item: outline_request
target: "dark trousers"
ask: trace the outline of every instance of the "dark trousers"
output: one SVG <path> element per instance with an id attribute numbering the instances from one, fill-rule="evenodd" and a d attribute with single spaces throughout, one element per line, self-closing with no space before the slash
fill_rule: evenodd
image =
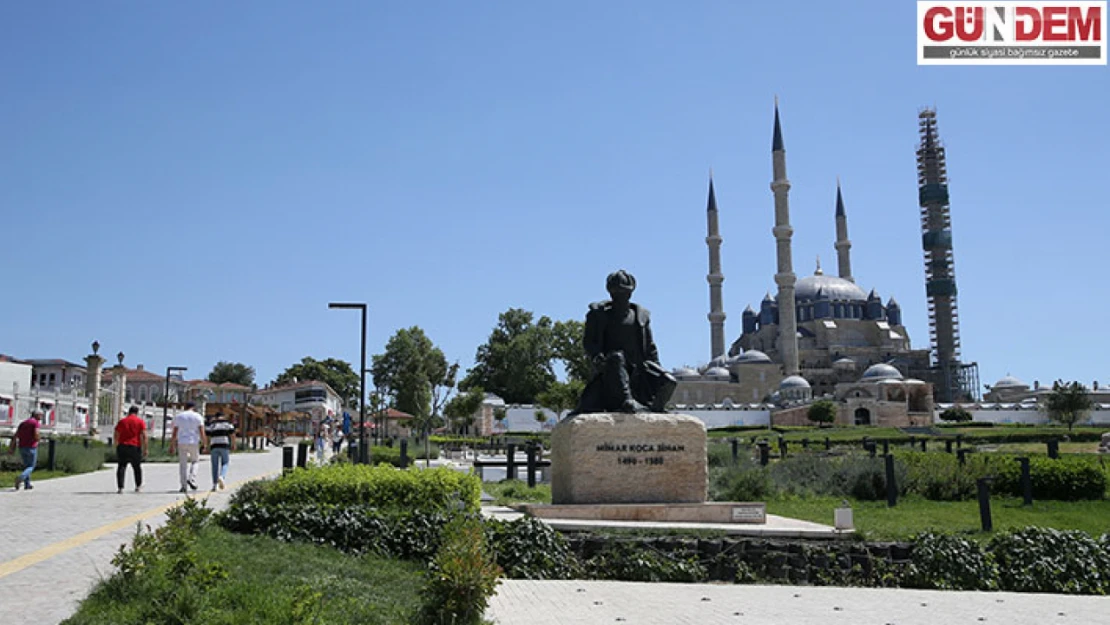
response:
<path id="1" fill-rule="evenodd" d="M 116 449 L 117 461 L 117 485 L 120 490 L 124 487 L 127 464 L 133 467 L 136 489 L 142 485 L 142 471 L 141 467 L 142 455 L 141 447 L 130 445 L 118 445 Z"/>

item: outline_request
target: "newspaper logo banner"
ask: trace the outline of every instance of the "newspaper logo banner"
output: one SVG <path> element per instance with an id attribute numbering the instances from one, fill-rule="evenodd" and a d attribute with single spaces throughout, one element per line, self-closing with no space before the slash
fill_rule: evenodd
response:
<path id="1" fill-rule="evenodd" d="M 1107 65 L 1107 45 L 1106 2 L 953 2 L 919 1 L 917 5 L 917 53 L 919 65 Z"/>

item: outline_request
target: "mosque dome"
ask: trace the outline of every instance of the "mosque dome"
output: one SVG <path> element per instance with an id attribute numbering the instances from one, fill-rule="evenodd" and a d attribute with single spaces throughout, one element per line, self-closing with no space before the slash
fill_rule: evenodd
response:
<path id="1" fill-rule="evenodd" d="M 733 362 L 738 364 L 761 363 L 770 363 L 771 359 L 764 352 L 756 350 L 747 350 L 734 358 Z"/>
<path id="2" fill-rule="evenodd" d="M 779 387 L 780 390 L 810 388 L 810 384 L 802 377 L 797 375 L 792 375 L 783 379 Z"/>
<path id="3" fill-rule="evenodd" d="M 1028 388 L 1028 385 L 1019 379 L 1008 375 L 997 381 L 992 388 L 1016 388 L 1021 387 Z"/>
<path id="4" fill-rule="evenodd" d="M 688 367 L 680 367 L 672 370 L 672 374 L 677 378 L 682 379 L 694 379 L 700 377 L 699 373 L 695 369 Z"/>
<path id="5" fill-rule="evenodd" d="M 834 301 L 850 301 L 867 302 L 868 295 L 858 286 L 853 282 L 837 277 L 818 273 L 814 275 L 804 277 L 798 280 L 795 287 L 795 301 L 817 300 L 818 290 L 824 298 Z"/>
<path id="6" fill-rule="evenodd" d="M 862 375 L 861 380 L 871 381 L 889 379 L 902 379 L 903 377 L 899 370 L 888 364 L 880 363 L 870 366 Z"/>
<path id="7" fill-rule="evenodd" d="M 717 366 L 709 368 L 704 375 L 707 377 L 730 378 L 730 374 L 728 370 L 722 367 Z"/>
<path id="8" fill-rule="evenodd" d="M 709 368 L 723 367 L 727 366 L 729 362 L 729 358 L 725 355 L 721 355 L 712 359 L 708 365 Z"/>
<path id="9" fill-rule="evenodd" d="M 846 357 L 837 360 L 832 363 L 834 368 L 845 369 L 855 369 L 856 365 L 856 362 L 850 358 Z"/>

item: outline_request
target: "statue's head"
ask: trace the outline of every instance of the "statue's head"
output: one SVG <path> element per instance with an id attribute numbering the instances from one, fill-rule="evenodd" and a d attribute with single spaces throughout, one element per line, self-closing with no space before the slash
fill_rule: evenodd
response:
<path id="1" fill-rule="evenodd" d="M 622 269 L 612 273 L 607 278 L 606 283 L 606 287 L 611 297 L 615 300 L 628 301 L 636 286 L 636 282 L 634 277 L 626 271 Z"/>

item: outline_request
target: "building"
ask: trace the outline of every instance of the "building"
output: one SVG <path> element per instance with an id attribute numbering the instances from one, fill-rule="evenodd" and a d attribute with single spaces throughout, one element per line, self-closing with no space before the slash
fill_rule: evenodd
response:
<path id="1" fill-rule="evenodd" d="M 86 372 L 86 366 L 61 359 L 30 359 L 25 361 L 33 366 L 31 384 L 32 386 L 42 391 L 68 390 L 73 388 L 80 389 L 85 388 Z"/>
<path id="2" fill-rule="evenodd" d="M 683 367 L 672 371 L 679 383 L 672 400 L 677 404 L 739 404 L 774 402 L 784 405 L 807 401 L 815 397 L 838 397 L 850 386 L 861 384 L 873 365 L 884 364 L 899 373 L 903 387 L 929 383 L 912 379 L 930 370 L 930 350 L 913 348 L 897 302 L 892 296 L 884 302 L 879 290 L 861 288 L 851 266 L 847 213 L 842 189 L 838 180 L 833 208 L 838 275 L 826 275 L 818 260 L 813 274 L 798 279 L 794 270 L 791 242 L 793 231 L 791 221 L 785 147 L 779 110 L 776 100 L 772 135 L 772 183 L 775 224 L 773 231 L 777 268 L 775 275 L 776 295 L 766 292 L 757 311 L 749 305 L 741 315 L 742 331 L 723 354 L 724 320 L 722 286 L 724 279 L 720 251 L 723 240 L 719 227 L 719 213 L 711 176 L 707 208 L 709 266 L 711 355 L 708 363 L 697 368 Z M 867 410 L 885 416 L 889 410 Z"/>
<path id="3" fill-rule="evenodd" d="M 310 415 L 313 425 L 328 417 L 342 417 L 343 409 L 341 398 L 329 385 L 321 381 L 299 381 L 281 386 L 268 386 L 254 392 L 252 402 L 262 405 L 269 406 L 283 414 L 296 412 Z"/>

